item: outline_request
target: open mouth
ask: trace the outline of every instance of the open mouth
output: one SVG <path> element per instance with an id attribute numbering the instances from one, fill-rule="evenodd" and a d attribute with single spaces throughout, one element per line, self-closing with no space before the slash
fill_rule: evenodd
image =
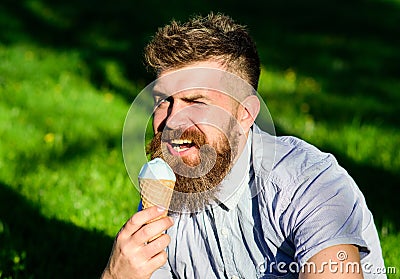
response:
<path id="1" fill-rule="evenodd" d="M 195 147 L 195 144 L 191 141 L 193 140 L 185 139 L 175 139 L 169 141 L 169 145 L 175 152 L 179 153 L 187 151 L 193 147 Z"/>
<path id="2" fill-rule="evenodd" d="M 199 156 L 200 149 L 205 143 L 206 145 L 206 140 L 204 135 L 198 131 L 194 129 L 186 129 L 185 131 L 178 129 L 180 130 L 169 130 L 163 131 L 161 139 L 162 144 L 168 149 L 169 154 L 174 156 L 196 158 Z"/>

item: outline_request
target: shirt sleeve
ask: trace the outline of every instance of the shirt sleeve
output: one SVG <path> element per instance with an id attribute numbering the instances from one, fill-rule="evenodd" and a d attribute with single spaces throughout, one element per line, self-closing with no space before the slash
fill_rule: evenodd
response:
<path id="1" fill-rule="evenodd" d="M 295 247 L 295 258 L 301 266 L 314 255 L 326 248 L 334 245 L 343 244 L 352 244 L 359 247 L 361 259 L 369 253 L 366 242 L 363 238 L 362 233 L 365 224 L 370 222 L 370 216 L 365 216 L 363 208 L 366 208 L 364 197 L 354 182 L 344 169 L 339 166 L 334 158 L 329 156 L 327 161 L 318 166 L 314 166 L 304 171 L 303 181 L 298 181 L 294 191 L 291 193 L 290 204 L 286 212 L 286 217 L 288 221 L 288 225 L 287 229 Z"/>

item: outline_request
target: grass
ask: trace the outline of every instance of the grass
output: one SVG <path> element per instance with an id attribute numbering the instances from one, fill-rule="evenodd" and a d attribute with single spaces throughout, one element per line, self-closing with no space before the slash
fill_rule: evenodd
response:
<path id="1" fill-rule="evenodd" d="M 33 203 L 40 204 L 44 215 L 71 222 L 81 227 L 104 229 L 110 233 L 116 230 L 109 225 L 98 227 L 99 224 L 111 219 L 113 225 L 121 225 L 114 222 L 120 215 L 114 206 L 118 203 L 119 211 L 134 206 L 134 202 L 128 203 L 124 196 L 129 195 L 125 186 L 130 184 L 125 175 L 120 152 L 120 136 L 124 119 L 128 106 L 122 99 L 107 90 L 99 91 L 92 87 L 85 76 L 85 69 L 77 55 L 53 52 L 30 46 L 17 46 L 0 49 L 1 60 L 5 62 L 1 66 L 2 76 L 7 76 L 7 80 L 3 81 L 1 99 L 2 103 L 1 150 L 1 166 L 2 182 L 16 189 Z M 106 185 L 113 184 L 113 191 Z"/>
<path id="2" fill-rule="evenodd" d="M 0 76 L 8 79 L 2 79 L 0 87 L 0 138 L 0 179 L 2 186 L 15 192 L 27 204 L 36 207 L 38 216 L 25 222 L 35 222 L 43 216 L 47 219 L 60 221 L 88 231 L 101 231 L 103 235 L 113 236 L 137 207 L 138 197 L 126 173 L 122 160 L 120 139 L 125 115 L 129 107 L 123 99 L 109 90 L 97 90 L 90 84 L 85 66 L 76 53 L 59 52 L 28 45 L 17 45 L 9 47 L 0 46 Z M 33 269 L 33 257 L 43 258 L 48 256 L 34 251 L 29 239 L 14 237 L 16 222 L 22 222 L 25 218 L 17 212 L 7 211 L 7 200 L 4 200 L 0 217 L 0 244 L 9 246 L 8 251 L 1 249 L 0 260 L 0 278 L 17 275 L 22 272 L 42 278 L 44 271 Z M 66 241 L 57 244 L 58 249 L 68 251 L 70 244 L 67 236 Z M 49 246 L 43 250 L 49 252 L 53 247 Z M 33 234 L 41 234 L 39 227 Z M 14 262 L 13 270 L 7 265 Z M 25 245 L 33 249 L 25 251 Z"/>
<path id="3" fill-rule="evenodd" d="M 16 3 L 6 0 L 0 4 L 0 27 L 0 90 L 0 278 L 98 278 L 108 258 L 114 236 L 125 221 L 137 208 L 138 194 L 125 169 L 121 149 L 121 137 L 125 117 L 133 98 L 149 81 L 137 59 L 141 45 L 156 28 L 174 15 L 171 7 L 165 11 L 152 9 L 154 22 L 143 16 L 129 17 L 130 4 L 124 2 L 120 8 L 99 4 L 87 9 L 87 4 L 39 0 Z M 274 120 L 278 134 L 296 135 L 335 155 L 360 186 L 374 215 L 381 239 L 386 267 L 397 267 L 397 272 L 388 278 L 400 278 L 400 213 L 397 209 L 397 190 L 400 179 L 400 151 L 396 145 L 400 140 L 400 123 L 397 116 L 400 102 L 398 74 L 398 42 L 392 39 L 399 1 L 388 1 L 364 1 L 361 6 L 349 3 L 330 4 L 328 12 L 343 19 L 337 25 L 322 13 L 318 3 L 299 6 L 294 1 L 292 10 L 275 2 L 265 9 L 241 10 L 225 7 L 220 9 L 249 23 L 257 40 L 264 63 L 259 92 L 265 99 Z M 126 30 L 130 18 L 144 31 Z M 93 9 L 110 20 L 106 24 L 89 12 Z M 371 19 L 376 23 L 371 33 L 363 31 Z M 187 11 L 177 10 L 176 18 L 186 18 Z M 132 160 L 132 169 L 139 169 L 139 164 Z M 145 10 L 147 1 L 138 8 Z M 138 146 L 137 153 L 143 152 L 142 146 Z M 304 16 L 308 12 L 314 20 Z M 272 28 L 257 28 L 264 25 Z"/>
<path id="4" fill-rule="evenodd" d="M 308 76 L 299 76 L 291 69 L 279 72 L 263 70 L 259 91 L 263 93 L 271 110 L 277 111 L 272 113 L 276 124 L 283 129 L 299 135 L 306 140 L 311 141 L 319 146 L 334 146 L 344 155 L 356 163 L 361 164 L 366 161 L 373 166 L 396 174 L 400 169 L 400 150 L 396 147 L 400 139 L 400 132 L 397 128 L 384 126 L 382 119 L 377 123 L 366 122 L 361 118 L 369 112 L 376 110 L 395 110 L 396 103 L 392 108 L 384 104 L 380 104 L 371 98 L 360 96 L 338 96 L 325 91 L 323 87 L 315 78 Z M 327 122 L 320 114 L 332 115 Z M 400 81 L 395 85 L 400 87 Z M 351 112 L 346 113 L 346 109 Z"/>

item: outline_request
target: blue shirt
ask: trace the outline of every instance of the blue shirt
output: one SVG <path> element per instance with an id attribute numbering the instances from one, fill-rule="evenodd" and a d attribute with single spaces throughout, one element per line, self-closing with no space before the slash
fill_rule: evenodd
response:
<path id="1" fill-rule="evenodd" d="M 167 264 L 152 274 L 154 278 L 297 278 L 299 269 L 314 255 L 323 249 L 338 244 L 352 244 L 359 247 L 362 266 L 368 269 L 363 278 L 387 278 L 373 274 L 374 269 L 384 267 L 379 240 L 372 216 L 358 187 L 344 169 L 340 167 L 333 156 L 322 152 L 306 142 L 293 137 L 274 137 L 262 131 L 255 124 L 248 138 L 248 147 L 242 153 L 230 172 L 224 180 L 215 202 L 198 214 L 180 214 L 174 217 L 175 223 L 167 232 L 171 238 L 171 242 L 167 249 L 168 259 Z"/>

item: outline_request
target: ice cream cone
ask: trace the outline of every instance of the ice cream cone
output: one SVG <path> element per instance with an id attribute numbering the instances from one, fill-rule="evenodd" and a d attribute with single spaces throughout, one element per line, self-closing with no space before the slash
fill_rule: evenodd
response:
<path id="1" fill-rule="evenodd" d="M 162 208 L 166 209 L 165 214 L 157 219 L 167 216 L 167 214 L 171 199 L 175 183 L 175 181 L 171 180 L 162 179 L 156 180 L 158 179 L 148 179 L 140 178 L 139 181 L 141 192 L 142 203 L 143 209 L 156 205 Z"/>
<path id="2" fill-rule="evenodd" d="M 153 222 L 167 216 L 169 207 L 171 200 L 175 184 L 176 178 L 172 170 L 165 161 L 159 158 L 156 158 L 143 166 L 139 174 L 138 180 L 141 191 L 142 207 L 144 209 L 148 208 L 155 205 L 164 209 L 165 209 L 165 213 L 161 216 L 150 221 L 149 223 Z M 161 234 L 154 237 L 147 242 L 149 242 L 159 237 Z"/>

